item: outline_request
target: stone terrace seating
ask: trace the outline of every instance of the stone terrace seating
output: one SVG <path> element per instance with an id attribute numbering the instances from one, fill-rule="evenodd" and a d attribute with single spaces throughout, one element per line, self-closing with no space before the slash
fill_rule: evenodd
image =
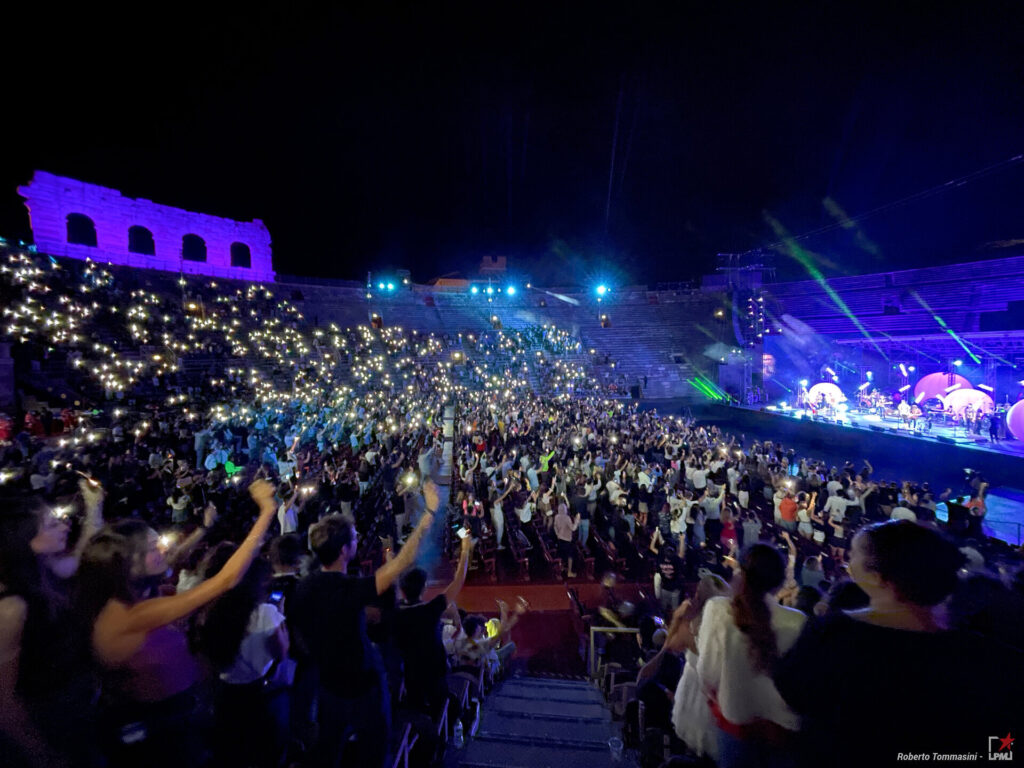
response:
<path id="1" fill-rule="evenodd" d="M 929 268 L 829 279 L 828 284 L 841 298 L 848 308 L 869 331 L 892 333 L 933 333 L 941 330 L 933 315 L 937 314 L 956 332 L 980 331 L 982 314 L 1007 312 L 1009 303 L 1024 294 L 1024 255 L 1007 258 Z M 860 331 L 822 287 L 813 280 L 765 285 L 769 305 L 776 314 L 789 314 L 805 322 L 820 333 L 837 336 L 859 335 Z M 886 307 L 896 308 L 895 312 L 886 315 Z M 925 303 L 919 302 L 911 292 L 915 292 Z"/>

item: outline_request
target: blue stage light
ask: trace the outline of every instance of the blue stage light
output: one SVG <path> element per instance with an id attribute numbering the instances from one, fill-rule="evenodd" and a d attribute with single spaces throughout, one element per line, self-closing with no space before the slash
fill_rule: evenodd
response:
<path id="1" fill-rule="evenodd" d="M 478 288 L 478 287 L 474 285 L 473 287 L 472 285 L 470 290 L 471 294 L 477 294 L 479 289 Z"/>
<path id="2" fill-rule="evenodd" d="M 604 284 L 600 284 L 595 289 L 598 296 L 604 296 L 608 291 L 608 287 Z"/>
<path id="3" fill-rule="evenodd" d="M 953 365 L 956 367 L 960 367 L 963 365 L 963 361 L 959 359 L 953 361 Z"/>
<path id="4" fill-rule="evenodd" d="M 494 293 L 494 289 L 490 286 L 488 286 L 486 290 L 486 292 L 488 295 L 492 295 Z"/>
<path id="5" fill-rule="evenodd" d="M 506 290 L 507 295 L 515 295 L 517 289 L 513 286 L 508 286 Z"/>

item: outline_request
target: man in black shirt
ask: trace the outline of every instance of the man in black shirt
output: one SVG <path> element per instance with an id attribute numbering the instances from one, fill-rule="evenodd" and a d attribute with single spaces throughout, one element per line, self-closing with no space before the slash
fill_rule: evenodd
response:
<path id="1" fill-rule="evenodd" d="M 407 706 L 433 715 L 440 710 L 447 695 L 445 677 L 447 670 L 446 655 L 442 640 L 441 617 L 452 605 L 465 583 L 469 561 L 473 546 L 473 539 L 467 535 L 462 541 L 460 557 L 453 580 L 443 592 L 426 603 L 421 600 L 427 574 L 421 567 L 414 569 L 401 578 L 400 586 L 405 599 L 395 617 L 394 634 L 396 644 L 403 658 Z"/>
<path id="2" fill-rule="evenodd" d="M 320 684 L 318 718 L 319 739 L 316 749 L 316 765 L 333 767 L 339 764 L 343 749 L 353 734 L 357 736 L 359 755 L 352 765 L 379 766 L 387 765 L 390 724 L 390 702 L 381 658 L 367 636 L 364 608 L 386 591 L 413 562 L 422 537 L 430 527 L 439 502 L 436 486 L 428 481 L 423 488 L 428 501 L 426 512 L 398 555 L 380 567 L 372 577 L 351 577 L 347 575 L 348 566 L 357 549 L 357 533 L 351 520 L 339 515 L 330 515 L 311 527 L 309 534 L 310 545 L 322 566 L 322 570 L 307 577 L 296 587 L 289 615 L 298 642 L 316 666 Z"/>

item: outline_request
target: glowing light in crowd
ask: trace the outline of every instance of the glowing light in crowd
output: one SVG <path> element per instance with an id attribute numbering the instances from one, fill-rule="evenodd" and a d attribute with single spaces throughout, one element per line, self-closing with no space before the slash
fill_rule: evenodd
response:
<path id="1" fill-rule="evenodd" d="M 801 379 L 799 383 L 801 387 L 807 387 L 809 383 L 809 380 L 805 379 Z"/>
<path id="2" fill-rule="evenodd" d="M 908 375 L 908 371 L 906 367 L 903 363 L 900 363 L 899 366 L 900 371 L 903 377 L 907 377 Z"/>
<path id="3" fill-rule="evenodd" d="M 957 367 L 961 367 L 963 365 L 963 361 L 961 359 L 957 359 L 953 361 L 953 366 Z"/>
<path id="4" fill-rule="evenodd" d="M 868 381 L 867 381 L 863 383 L 858 387 L 858 390 L 863 390 L 870 386 L 872 382 Z"/>
<path id="5" fill-rule="evenodd" d="M 899 392 L 904 392 L 910 389 L 911 385 L 907 384 L 899 388 Z"/>
<path id="6" fill-rule="evenodd" d="M 962 384 L 958 382 L 952 385 L 945 388 L 945 392 L 948 393 L 961 388 Z"/>
<path id="7" fill-rule="evenodd" d="M 994 388 L 986 384 L 977 384 L 978 388 L 989 392 L 993 392 Z"/>

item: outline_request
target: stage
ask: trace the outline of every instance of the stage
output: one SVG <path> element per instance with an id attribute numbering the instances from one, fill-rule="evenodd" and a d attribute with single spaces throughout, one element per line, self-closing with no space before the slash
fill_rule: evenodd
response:
<path id="1" fill-rule="evenodd" d="M 1013 544 L 1024 544 L 1024 443 L 1011 440 L 989 443 L 986 436 L 965 436 L 962 428 L 955 430 L 937 425 L 926 434 L 912 434 L 894 422 L 852 417 L 838 424 L 835 420 L 758 407 L 727 406 L 714 404 L 689 405 L 680 403 L 651 403 L 662 413 L 691 414 L 700 424 L 715 424 L 728 434 L 745 435 L 745 447 L 755 441 L 773 440 L 796 450 L 798 455 L 825 460 L 830 466 L 841 466 L 849 459 L 859 468 L 863 459 L 868 459 L 876 469 L 876 479 L 927 482 L 939 493 L 950 487 L 953 496 L 967 492 L 965 469 L 979 470 L 990 484 L 985 532 Z"/>
<path id="2" fill-rule="evenodd" d="M 971 433 L 962 426 L 948 426 L 937 421 L 928 427 L 924 418 L 917 419 L 917 429 L 912 429 L 896 416 L 881 416 L 873 412 L 851 409 L 841 412 L 825 412 L 815 415 L 806 410 L 780 407 L 772 405 L 758 406 L 738 406 L 751 410 L 764 410 L 775 415 L 798 420 L 807 420 L 866 431 L 885 431 L 913 439 L 933 440 L 966 448 L 1002 453 L 1024 458 L 1024 443 L 1016 440 L 1004 430 L 1007 438 L 992 442 L 986 429 L 977 434 Z"/>

